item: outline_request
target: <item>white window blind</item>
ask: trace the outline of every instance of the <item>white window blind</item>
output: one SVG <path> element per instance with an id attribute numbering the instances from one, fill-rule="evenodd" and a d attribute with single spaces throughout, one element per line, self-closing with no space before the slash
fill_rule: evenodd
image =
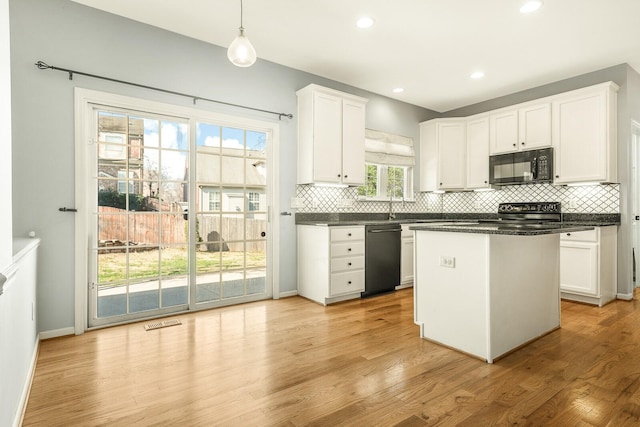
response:
<path id="1" fill-rule="evenodd" d="M 415 166 L 415 156 L 413 140 L 412 138 L 366 129 L 365 138 L 365 163 L 392 165 L 391 166 Z"/>

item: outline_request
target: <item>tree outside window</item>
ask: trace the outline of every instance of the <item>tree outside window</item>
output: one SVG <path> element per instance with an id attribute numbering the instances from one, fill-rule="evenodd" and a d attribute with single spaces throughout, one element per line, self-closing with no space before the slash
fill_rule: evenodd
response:
<path id="1" fill-rule="evenodd" d="M 365 185 L 358 187 L 358 194 L 361 198 L 375 200 L 388 200 L 389 197 L 410 199 L 411 190 L 411 168 L 409 167 L 372 164 L 366 164 L 366 178 Z"/>

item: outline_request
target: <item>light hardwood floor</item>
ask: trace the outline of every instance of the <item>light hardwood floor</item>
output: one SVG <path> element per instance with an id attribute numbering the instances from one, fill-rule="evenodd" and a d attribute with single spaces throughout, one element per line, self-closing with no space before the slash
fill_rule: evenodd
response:
<path id="1" fill-rule="evenodd" d="M 562 328 L 491 365 L 419 338 L 418 327 L 413 324 L 412 291 L 408 289 L 388 295 L 324 307 L 298 297 L 254 303 L 177 316 L 184 324 L 147 332 L 140 323 L 89 332 L 83 335 L 43 341 L 23 425 L 56 426 L 308 426 L 409 426 L 454 425 L 471 426 L 516 425 L 549 426 L 640 426 L 640 308 L 638 301 L 617 301 L 600 308 L 562 301 Z"/>

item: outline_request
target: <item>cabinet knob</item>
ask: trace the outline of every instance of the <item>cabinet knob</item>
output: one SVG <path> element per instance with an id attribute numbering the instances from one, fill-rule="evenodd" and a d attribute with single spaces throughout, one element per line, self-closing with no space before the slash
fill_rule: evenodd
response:
<path id="1" fill-rule="evenodd" d="M 525 142 L 523 142 L 520 144 L 524 146 L 525 144 Z"/>
<path id="2" fill-rule="evenodd" d="M 571 236 L 571 233 L 566 233 L 567 236 Z"/>
<path id="3" fill-rule="evenodd" d="M 348 281 L 349 286 L 351 283 L 352 285 L 352 281 Z"/>
<path id="4" fill-rule="evenodd" d="M 344 178 L 348 178 L 348 174 L 347 176 L 345 173 Z"/>
<path id="5" fill-rule="evenodd" d="M 349 261 L 348 266 L 352 266 L 352 263 L 350 262 Z"/>
<path id="6" fill-rule="evenodd" d="M 515 143 L 511 144 L 514 146 L 512 147 L 516 147 L 516 144 Z"/>
<path id="7" fill-rule="evenodd" d="M 352 233 L 348 233 L 348 237 L 351 237 L 352 235 Z"/>
<path id="8" fill-rule="evenodd" d="M 555 178 L 559 178 L 559 175 L 556 175 Z"/>
<path id="9" fill-rule="evenodd" d="M 488 183 L 485 179 L 484 183 L 487 184 Z"/>
<path id="10" fill-rule="evenodd" d="M 444 183 L 440 182 L 439 185 L 442 186 L 443 184 Z"/>
<path id="11" fill-rule="evenodd" d="M 350 248 L 348 248 L 348 252 L 351 252 L 352 249 Z"/>

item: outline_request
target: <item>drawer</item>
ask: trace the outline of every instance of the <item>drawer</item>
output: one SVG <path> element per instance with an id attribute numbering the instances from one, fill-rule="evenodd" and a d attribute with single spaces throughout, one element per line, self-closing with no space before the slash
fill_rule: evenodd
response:
<path id="1" fill-rule="evenodd" d="M 349 242 L 339 243 L 332 243 L 331 248 L 330 257 L 339 257 L 353 255 L 364 255 L 364 241 L 360 240 L 360 241 Z"/>
<path id="2" fill-rule="evenodd" d="M 356 270 L 364 268 L 364 256 L 358 256 L 354 257 L 338 258 L 331 259 L 331 272 L 350 271 Z"/>
<path id="3" fill-rule="evenodd" d="M 364 291 L 364 273 L 363 269 L 358 271 L 337 273 L 331 274 L 330 291 L 331 296 Z"/>
<path id="4" fill-rule="evenodd" d="M 597 238 L 599 237 L 598 228 L 594 228 L 596 229 L 591 230 L 575 232 L 560 233 L 560 241 L 576 241 L 595 242 L 597 243 L 599 239 Z"/>
<path id="5" fill-rule="evenodd" d="M 360 226 L 361 227 L 332 227 L 330 230 L 331 242 L 342 241 L 364 240 L 364 227 Z"/>

